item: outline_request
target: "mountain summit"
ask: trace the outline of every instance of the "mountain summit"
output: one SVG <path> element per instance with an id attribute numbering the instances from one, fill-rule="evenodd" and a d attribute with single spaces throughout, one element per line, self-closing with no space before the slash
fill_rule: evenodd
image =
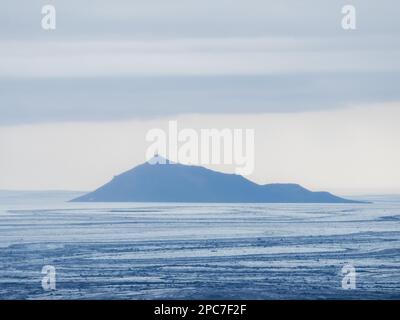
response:
<path id="1" fill-rule="evenodd" d="M 232 203 L 356 203 L 358 202 L 338 197 L 327 192 L 312 192 L 297 184 L 271 184 L 259 185 L 239 175 L 217 172 L 203 167 L 178 164 L 159 157 L 138 166 L 115 177 L 109 182 L 92 192 L 72 200 L 74 202 L 167 202 Z"/>

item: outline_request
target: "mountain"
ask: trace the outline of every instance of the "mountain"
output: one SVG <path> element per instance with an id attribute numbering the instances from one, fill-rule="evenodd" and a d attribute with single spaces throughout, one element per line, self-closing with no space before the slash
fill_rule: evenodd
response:
<path id="1" fill-rule="evenodd" d="M 359 201 L 348 200 L 338 197 L 327 192 L 312 192 L 297 184 L 270 184 L 260 185 L 250 181 L 240 175 L 220 173 L 203 167 L 176 164 L 166 160 L 166 164 L 151 164 L 147 162 L 121 174 L 115 177 L 109 182 L 92 192 L 72 200 L 74 202 L 173 202 L 226 203 L 358 203 Z"/>

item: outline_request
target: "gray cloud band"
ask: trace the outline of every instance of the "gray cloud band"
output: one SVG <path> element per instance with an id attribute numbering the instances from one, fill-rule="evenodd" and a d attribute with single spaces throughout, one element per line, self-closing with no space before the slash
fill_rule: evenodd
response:
<path id="1" fill-rule="evenodd" d="M 42 122 L 63 121 L 94 121 L 117 120 L 131 118 L 146 118 L 194 113 L 253 113 L 276 112 L 297 112 L 315 110 L 324 110 L 358 104 L 396 101 L 400 99 L 400 93 L 397 85 L 400 81 L 400 73 L 365 73 L 351 74 L 346 73 L 252 76 L 156 77 L 118 77 L 46 79 L 0 79 L 0 109 L 2 113 L 0 125 Z"/>

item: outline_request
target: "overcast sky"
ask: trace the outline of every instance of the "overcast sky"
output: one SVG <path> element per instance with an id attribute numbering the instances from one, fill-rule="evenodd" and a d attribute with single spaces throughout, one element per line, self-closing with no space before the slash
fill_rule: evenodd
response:
<path id="1" fill-rule="evenodd" d="M 262 164 L 270 153 L 281 155 L 279 144 L 270 142 L 268 150 L 258 151 L 256 171 L 252 179 L 259 182 L 288 181 L 303 183 L 316 188 L 332 188 L 341 192 L 381 192 L 400 193 L 399 169 L 395 163 L 384 159 L 398 159 L 395 141 L 400 141 L 400 131 L 381 122 L 368 128 L 371 113 L 378 119 L 399 119 L 400 84 L 400 2 L 393 0 L 326 1 L 314 0 L 269 1 L 265 0 L 177 0 L 115 1 L 91 0 L 2 0 L 0 4 L 0 154 L 0 189 L 91 189 L 126 167 L 143 162 L 144 134 L 153 125 L 163 126 L 168 120 L 180 117 L 188 124 L 201 113 L 205 124 L 234 126 L 238 114 L 247 119 L 247 127 L 257 127 L 260 141 L 267 139 L 264 135 L 283 132 L 288 137 L 298 137 L 306 128 L 291 119 L 313 126 L 313 134 L 303 142 L 306 153 L 293 164 L 283 161 L 275 161 L 266 169 Z M 362 179 L 353 179 L 342 171 L 347 165 L 328 156 L 320 167 L 313 161 L 321 152 L 327 131 L 311 120 L 331 123 L 330 130 L 343 138 L 332 150 L 340 156 L 359 161 L 362 169 L 371 172 Z M 46 4 L 53 4 L 57 11 L 57 29 L 45 32 L 41 27 L 41 7 Z M 342 6 L 351 3 L 357 8 L 357 30 L 346 31 L 341 28 Z M 117 145 L 109 139 L 98 140 L 90 149 L 85 145 L 88 132 L 95 136 L 99 134 L 105 125 L 113 137 L 125 142 Z M 95 165 L 83 161 L 79 166 L 74 159 L 77 153 L 89 160 L 99 155 L 100 150 L 107 150 L 106 154 L 98 158 Z M 297 150 L 299 141 L 284 138 L 285 150 Z M 35 177 L 37 163 L 43 163 L 40 185 Z M 33 148 L 42 152 L 35 152 L 36 166 L 25 152 Z M 137 152 L 128 159 L 121 160 L 125 148 Z M 62 142 L 56 160 L 48 154 Z M 374 150 L 381 152 L 382 160 L 367 156 Z M 133 128 L 118 135 L 120 123 Z M 60 140 L 49 140 L 49 127 Z M 348 129 L 353 124 L 355 129 L 342 131 L 344 118 Z M 302 175 L 295 175 L 293 168 L 303 169 Z M 83 127 L 80 136 L 70 131 Z M 331 174 L 320 176 L 327 166 Z M 46 172 L 46 168 L 57 168 L 58 172 Z M 33 141 L 27 137 L 39 137 Z"/>

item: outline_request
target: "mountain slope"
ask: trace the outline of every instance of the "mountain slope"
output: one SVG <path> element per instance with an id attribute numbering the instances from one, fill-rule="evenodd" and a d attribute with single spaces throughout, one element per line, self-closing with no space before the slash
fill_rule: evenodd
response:
<path id="1" fill-rule="evenodd" d="M 273 184 L 259 185 L 250 181 L 239 175 L 221 173 L 198 166 L 191 166 L 167 162 L 166 164 L 150 164 L 146 162 L 113 178 L 113 180 L 94 191 L 71 201 L 78 202 L 189 202 L 232 203 L 332 203 L 348 203 L 357 202 L 338 197 L 326 192 L 312 192 L 296 184 Z"/>

